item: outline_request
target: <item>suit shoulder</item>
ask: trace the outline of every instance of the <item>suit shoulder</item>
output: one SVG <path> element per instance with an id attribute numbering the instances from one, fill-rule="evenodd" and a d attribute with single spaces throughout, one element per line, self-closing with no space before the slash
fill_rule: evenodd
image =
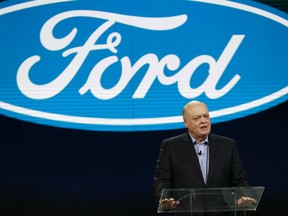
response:
<path id="1" fill-rule="evenodd" d="M 214 141 L 222 141 L 231 142 L 235 142 L 235 139 L 225 136 L 214 134 L 211 133 L 209 136 L 210 139 Z"/>
<path id="2" fill-rule="evenodd" d="M 162 141 L 162 143 L 177 143 L 182 141 L 186 141 L 184 140 L 187 139 L 187 134 L 185 133 L 183 134 L 181 134 L 167 138 Z"/>
<path id="3" fill-rule="evenodd" d="M 181 134 L 174 136 L 164 139 L 163 141 L 171 141 L 183 139 L 183 138 L 185 134 Z"/>

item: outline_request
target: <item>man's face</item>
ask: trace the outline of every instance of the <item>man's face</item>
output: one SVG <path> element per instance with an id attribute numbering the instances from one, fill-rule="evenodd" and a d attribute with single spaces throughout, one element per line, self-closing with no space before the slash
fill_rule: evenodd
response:
<path id="1" fill-rule="evenodd" d="M 210 133 L 211 129 L 211 125 L 210 116 L 207 108 L 205 104 L 198 103 L 200 104 L 191 104 L 191 105 L 187 107 L 187 109 L 185 113 L 184 122 L 185 125 L 188 129 L 190 133 L 196 140 L 200 142 L 205 140 L 206 136 Z"/>

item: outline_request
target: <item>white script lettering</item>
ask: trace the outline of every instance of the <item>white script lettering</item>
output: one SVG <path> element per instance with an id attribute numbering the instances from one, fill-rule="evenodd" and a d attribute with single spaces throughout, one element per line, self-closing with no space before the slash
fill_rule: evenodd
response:
<path id="1" fill-rule="evenodd" d="M 155 31 L 161 31 L 174 29 L 182 25 L 187 19 L 187 15 L 181 15 L 173 17 L 161 18 L 151 18 L 130 16 L 96 11 L 69 11 L 57 15 L 48 20 L 43 26 L 40 33 L 40 39 L 42 44 L 47 50 L 56 51 L 63 50 L 63 58 L 75 53 L 74 57 L 67 67 L 52 81 L 44 84 L 36 84 L 31 81 L 29 77 L 30 70 L 35 64 L 41 60 L 41 56 L 35 55 L 28 58 L 20 65 L 17 74 L 17 84 L 21 92 L 26 96 L 33 99 L 47 99 L 53 97 L 65 89 L 77 73 L 85 61 L 88 56 L 92 51 L 107 50 L 114 54 L 98 61 L 91 71 L 86 81 L 79 90 L 80 95 L 86 94 L 89 90 L 97 99 L 108 100 L 117 97 L 125 88 L 137 72 L 144 66 L 148 65 L 147 71 L 133 94 L 132 98 L 144 98 L 152 85 L 157 78 L 162 85 L 169 85 L 177 83 L 179 93 L 186 98 L 193 98 L 197 97 L 203 93 L 209 98 L 213 99 L 221 97 L 231 90 L 241 77 L 237 74 L 225 85 L 220 89 L 215 89 L 218 83 L 245 36 L 243 35 L 233 35 L 221 54 L 217 61 L 209 55 L 201 55 L 196 57 L 187 63 L 183 68 L 179 68 L 181 62 L 178 56 L 173 54 L 169 54 L 160 59 L 153 53 L 149 53 L 141 57 L 132 65 L 129 57 L 125 56 L 120 59 L 115 55 L 118 51 L 117 48 L 121 43 L 122 37 L 119 32 L 113 32 L 108 35 L 105 44 L 101 44 L 97 43 L 100 37 L 112 27 L 115 23 L 120 23 L 139 28 Z M 91 17 L 105 20 L 106 21 L 93 32 L 82 46 L 70 48 L 65 50 L 73 41 L 77 35 L 77 29 L 75 28 L 63 38 L 55 38 L 53 34 L 53 30 L 58 23 L 66 19 L 77 17 Z M 112 88 L 104 88 L 101 83 L 102 76 L 108 68 L 115 64 L 120 64 L 121 70 L 121 74 L 117 83 Z M 193 74 L 199 66 L 206 64 L 210 67 L 206 79 L 201 85 L 196 88 L 192 88 L 190 84 L 192 79 Z M 175 72 L 171 77 L 164 74 L 165 69 Z"/>

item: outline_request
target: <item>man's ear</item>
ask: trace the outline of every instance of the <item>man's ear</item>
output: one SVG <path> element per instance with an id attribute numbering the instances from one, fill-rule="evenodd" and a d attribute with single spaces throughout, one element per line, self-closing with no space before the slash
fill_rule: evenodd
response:
<path id="1" fill-rule="evenodd" d="M 184 124 L 187 129 L 188 127 L 187 120 L 184 119 Z"/>

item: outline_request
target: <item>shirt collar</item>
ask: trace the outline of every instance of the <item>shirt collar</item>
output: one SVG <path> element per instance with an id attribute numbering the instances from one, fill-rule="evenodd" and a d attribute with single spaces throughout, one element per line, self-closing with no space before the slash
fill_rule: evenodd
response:
<path id="1" fill-rule="evenodd" d="M 190 134 L 190 136 L 194 145 L 197 144 L 207 144 L 208 145 L 209 144 L 208 137 L 209 136 L 206 137 L 204 141 L 200 143 Z"/>

